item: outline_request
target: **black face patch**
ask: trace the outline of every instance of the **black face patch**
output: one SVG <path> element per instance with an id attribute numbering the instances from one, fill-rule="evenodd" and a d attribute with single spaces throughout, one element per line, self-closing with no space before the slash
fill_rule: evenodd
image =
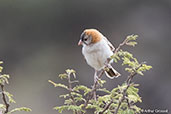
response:
<path id="1" fill-rule="evenodd" d="M 85 32 L 83 32 L 80 37 L 81 41 L 85 44 L 88 45 L 86 41 L 88 40 L 88 37 L 84 37 L 86 36 Z"/>
<path id="2" fill-rule="evenodd" d="M 81 41 L 84 41 L 85 33 L 86 32 L 83 32 L 80 37 Z"/>

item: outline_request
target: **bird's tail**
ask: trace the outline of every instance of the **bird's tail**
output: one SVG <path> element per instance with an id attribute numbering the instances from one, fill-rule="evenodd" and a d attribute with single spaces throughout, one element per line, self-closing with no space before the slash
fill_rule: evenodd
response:
<path id="1" fill-rule="evenodd" d="M 106 69 L 105 72 L 106 76 L 110 78 L 111 79 L 113 79 L 119 77 L 121 74 L 114 69 L 110 64 Z"/>

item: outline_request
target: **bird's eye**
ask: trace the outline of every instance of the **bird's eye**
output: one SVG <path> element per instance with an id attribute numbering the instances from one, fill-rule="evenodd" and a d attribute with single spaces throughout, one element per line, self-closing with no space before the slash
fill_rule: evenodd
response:
<path id="1" fill-rule="evenodd" d="M 84 41 L 87 41 L 88 39 L 89 38 L 85 38 Z"/>

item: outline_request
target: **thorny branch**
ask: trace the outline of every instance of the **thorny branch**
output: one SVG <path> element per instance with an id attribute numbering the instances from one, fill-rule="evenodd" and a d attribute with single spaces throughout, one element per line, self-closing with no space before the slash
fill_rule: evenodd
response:
<path id="1" fill-rule="evenodd" d="M 110 106 L 113 102 L 112 100 L 110 103 L 106 104 L 106 105 L 103 110 L 104 111 L 102 111 L 98 114 L 102 114 L 107 110 L 108 110 Z"/>
<path id="2" fill-rule="evenodd" d="M 127 86 L 123 91 L 122 96 L 122 97 L 119 102 L 117 107 L 115 109 L 114 114 L 117 114 L 120 107 L 122 103 L 125 99 L 125 97 L 128 95 L 126 93 L 131 84 L 131 82 L 133 78 L 137 73 L 135 72 L 131 74 L 130 74 L 125 82 L 126 82 Z M 102 114 L 107 110 L 108 110 L 110 106 L 113 102 L 111 101 L 110 103 L 106 104 L 106 105 L 102 112 L 98 113 L 100 114 Z M 137 69 L 141 67 L 142 64 L 140 64 L 140 65 Z M 128 101 L 127 102 L 129 106 L 130 109 L 130 105 Z"/>
<path id="3" fill-rule="evenodd" d="M 100 73 L 95 72 L 95 76 L 98 78 L 94 78 L 94 82 L 91 89 L 83 85 L 78 85 L 78 88 L 72 87 L 73 82 L 74 83 L 79 81 L 76 81 L 78 80 L 72 81 L 71 80 L 70 74 L 71 76 L 72 72 L 75 79 L 75 71 L 71 69 L 66 70 L 67 73 L 59 75 L 59 77 L 68 79 L 68 86 L 66 87 L 65 85 L 61 84 L 57 84 L 53 82 L 49 81 L 50 82 L 56 87 L 57 86 L 67 89 L 69 92 L 69 94 L 64 95 L 64 98 L 69 96 L 69 99 L 65 100 L 65 105 L 54 108 L 57 110 L 61 113 L 62 111 L 66 109 L 71 110 L 76 114 L 85 114 L 88 108 L 89 109 L 95 109 L 95 114 L 100 114 L 109 113 L 116 114 L 121 111 L 121 112 L 130 111 L 135 111 L 134 113 L 136 114 L 140 112 L 140 108 L 138 107 L 134 107 L 134 103 L 141 100 L 138 94 L 138 89 L 136 89 L 134 83 L 132 83 L 134 76 L 138 74 L 143 75 L 143 71 L 149 70 L 152 67 L 145 64 L 141 63 L 138 62 L 136 58 L 134 58 L 132 54 L 126 51 L 122 51 L 121 48 L 125 45 L 135 46 L 136 42 L 131 42 L 131 40 L 136 40 L 136 36 L 130 36 L 132 37 L 127 37 L 113 52 L 113 56 L 112 56 L 106 60 L 104 67 L 105 68 L 98 72 Z M 99 89 L 103 86 L 104 82 L 105 81 L 101 80 L 104 73 L 106 71 L 109 64 L 112 59 L 117 62 L 118 59 L 119 61 L 121 56 L 122 57 L 123 63 L 123 65 L 129 65 L 127 66 L 129 67 L 124 69 L 129 72 L 129 74 L 126 79 L 124 84 L 120 87 L 114 88 L 111 92 L 105 88 Z M 106 96 L 96 96 L 96 90 L 97 90 L 107 92 Z M 128 96 L 135 92 L 137 96 L 135 99 L 134 96 Z M 84 91 L 84 96 L 82 96 L 80 92 Z M 126 104 L 127 106 L 124 105 Z"/>
<path id="4" fill-rule="evenodd" d="M 117 53 L 121 48 L 123 46 L 128 43 L 128 40 L 126 39 L 120 44 L 119 45 L 114 51 L 114 54 L 118 54 Z"/>
<path id="5" fill-rule="evenodd" d="M 126 83 L 127 87 L 123 90 L 122 96 L 123 95 L 119 102 L 117 107 L 115 109 L 114 114 L 117 114 L 120 107 L 122 103 L 125 99 L 127 94 L 126 93 L 131 84 L 131 82 L 133 78 L 137 73 L 136 70 L 140 68 L 141 67 L 143 63 L 141 63 L 135 70 L 134 72 L 129 75 L 126 81 Z M 129 106 L 129 102 L 127 100 L 127 102 Z"/>
<path id="6" fill-rule="evenodd" d="M 93 94 L 99 86 L 98 85 L 98 81 L 96 81 L 93 85 L 91 92 L 88 94 L 88 97 L 84 105 L 84 107 L 86 107 L 91 99 L 92 99 L 93 95 Z M 100 79 L 104 73 L 104 70 L 103 70 L 99 73 L 98 78 Z"/>
<path id="7" fill-rule="evenodd" d="M 71 100 L 72 98 L 73 105 L 77 106 L 76 105 L 76 103 L 74 98 L 72 94 L 70 93 L 73 91 L 72 87 L 72 83 L 70 78 L 70 74 L 69 72 L 67 76 L 68 76 L 67 80 L 68 78 L 68 85 L 69 83 L 68 87 L 70 94 L 69 92 L 70 96 Z M 76 110 L 75 113 L 75 114 L 79 114 Z"/>
<path id="8" fill-rule="evenodd" d="M 1 89 L 2 93 L 2 99 L 5 105 L 5 113 L 8 113 L 9 109 L 9 105 L 10 106 L 7 102 L 6 97 L 4 91 L 4 85 L 2 84 L 0 84 Z"/>

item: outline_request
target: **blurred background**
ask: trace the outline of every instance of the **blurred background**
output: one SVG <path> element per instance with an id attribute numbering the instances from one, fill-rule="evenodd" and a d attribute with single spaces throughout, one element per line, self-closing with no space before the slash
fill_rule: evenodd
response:
<path id="1" fill-rule="evenodd" d="M 0 0 L 0 60 L 4 60 L 4 73 L 10 74 L 10 84 L 5 89 L 14 95 L 17 104 L 15 104 L 10 108 L 24 106 L 32 108 L 33 111 L 29 113 L 23 112 L 16 112 L 19 114 L 57 114 L 59 113 L 52 108 L 56 106 L 62 105 L 64 100 L 58 97 L 61 94 L 66 93 L 66 91 L 60 88 L 55 88 L 47 81 L 50 79 L 58 83 L 62 81 L 57 76 L 68 68 L 74 68 L 77 72 L 77 77 L 81 83 L 90 87 L 92 86 L 94 70 L 87 65 L 81 53 L 81 47 L 77 46 L 80 35 L 85 28 L 95 28 L 102 32 L 112 43 L 116 47 L 124 40 L 127 35 L 134 34 L 139 34 L 138 45 L 134 48 L 126 47 L 123 49 L 130 51 L 140 61 L 144 61 L 153 66 L 153 69 L 145 73 L 143 77 L 139 76 L 135 77 L 135 82 L 140 84 L 139 89 L 143 102 L 137 105 L 145 109 L 167 109 L 171 108 L 170 98 L 171 94 L 170 88 L 171 86 L 171 72 L 170 68 L 171 60 L 171 56 L 170 52 L 171 48 L 170 44 L 171 32 L 171 0 L 148 0 L 144 1 L 134 0 L 115 0 L 111 1 L 101 0 L 86 0 L 82 1 L 70 0 L 8 0 Z M 104 76 L 103 77 L 107 82 L 104 86 L 110 90 L 118 85 L 123 83 L 126 79 L 127 75 L 120 63 L 112 65 L 123 75 L 121 77 L 111 80 Z M 65 111 L 64 114 L 72 114 L 69 112 Z"/>

